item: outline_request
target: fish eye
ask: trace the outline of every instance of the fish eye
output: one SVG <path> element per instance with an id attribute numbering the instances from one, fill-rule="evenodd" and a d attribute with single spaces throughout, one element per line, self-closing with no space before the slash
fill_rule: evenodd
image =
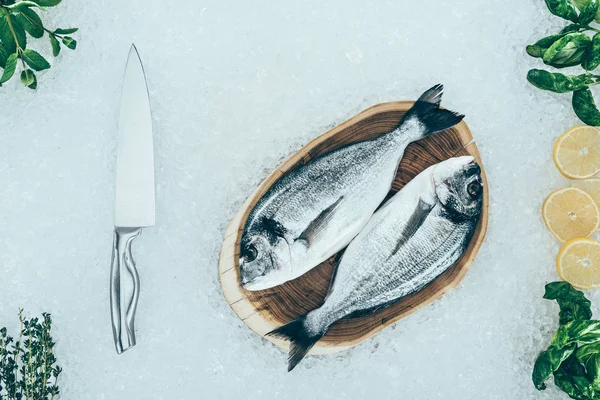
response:
<path id="1" fill-rule="evenodd" d="M 245 252 L 245 256 L 244 254 L 245 261 L 250 262 L 254 261 L 257 257 L 258 255 L 258 251 L 254 245 L 250 244 L 246 247 Z"/>
<path id="2" fill-rule="evenodd" d="M 472 197 L 476 197 L 477 196 L 481 193 L 482 189 L 482 188 L 481 184 L 477 181 L 472 181 L 472 182 L 468 184 L 467 189 L 468 194 Z"/>

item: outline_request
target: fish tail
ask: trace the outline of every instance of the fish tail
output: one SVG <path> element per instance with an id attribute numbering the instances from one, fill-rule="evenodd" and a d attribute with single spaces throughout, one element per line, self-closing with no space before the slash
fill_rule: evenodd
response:
<path id="1" fill-rule="evenodd" d="M 422 94 L 405 116 L 400 126 L 400 130 L 403 124 L 415 119 L 416 118 L 422 127 L 421 132 L 421 138 L 433 133 L 449 128 L 459 123 L 464 117 L 464 115 L 448 110 L 440 108 L 440 105 L 443 93 L 443 85 L 437 84 Z"/>
<path id="2" fill-rule="evenodd" d="M 308 352 L 315 344 L 319 340 L 323 337 L 327 330 L 328 326 L 323 329 L 319 328 L 315 329 L 312 323 L 309 323 L 309 313 L 298 318 L 268 333 L 267 336 L 273 336 L 290 342 L 290 349 L 288 357 L 288 372 L 294 369 L 299 362 L 303 359 Z"/>

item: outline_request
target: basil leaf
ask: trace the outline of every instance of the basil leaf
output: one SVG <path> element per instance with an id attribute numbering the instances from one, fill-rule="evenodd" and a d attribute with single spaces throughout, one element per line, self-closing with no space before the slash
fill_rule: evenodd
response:
<path id="1" fill-rule="evenodd" d="M 592 316 L 591 303 L 581 291 L 574 289 L 572 285 L 567 282 L 553 282 L 545 285 L 545 293 L 543 297 L 550 300 L 556 300 L 560 308 L 559 317 L 559 323 L 563 325 L 574 320 L 590 320 Z"/>
<path id="2" fill-rule="evenodd" d="M 17 65 L 18 55 L 17 53 L 12 53 L 8 58 L 2 75 L 0 78 L 0 84 L 5 82 L 9 80 L 14 74 Z"/>
<path id="3" fill-rule="evenodd" d="M 21 2 L 15 4 L 8 7 L 11 10 L 15 12 L 20 12 L 31 7 L 39 7 L 39 5 L 32 1 L 19 1 Z"/>
<path id="4" fill-rule="evenodd" d="M 33 71 L 29 69 L 26 69 L 21 72 L 21 81 L 23 85 L 27 86 L 31 85 L 34 81 L 34 75 Z"/>
<path id="5" fill-rule="evenodd" d="M 560 326 L 554 336 L 551 343 L 559 349 L 573 344 L 583 345 L 593 343 L 600 342 L 600 321 L 594 320 L 576 320 Z"/>
<path id="6" fill-rule="evenodd" d="M 576 23 L 578 22 L 578 17 L 577 12 L 575 8 L 570 1 L 566 0 L 545 0 L 547 6 L 551 13 L 562 18 L 569 20 Z"/>
<path id="7" fill-rule="evenodd" d="M 9 57 L 10 54 L 9 53 L 1 42 L 0 43 L 0 67 L 4 68 L 8 57 Z"/>
<path id="8" fill-rule="evenodd" d="M 535 386 L 539 390 L 543 390 L 547 387 L 544 382 L 556 371 L 565 360 L 572 355 L 576 348 L 576 344 L 572 344 L 565 347 L 559 348 L 553 345 L 539 355 L 535 362 L 532 376 L 532 380 Z"/>
<path id="9" fill-rule="evenodd" d="M 595 19 L 597 13 L 599 8 L 599 4 L 598 0 L 589 0 L 580 10 L 579 20 L 579 24 L 583 25 L 587 25 Z"/>
<path id="10" fill-rule="evenodd" d="M 50 7 L 58 5 L 63 0 L 32 0 L 40 6 L 45 7 Z"/>
<path id="11" fill-rule="evenodd" d="M 8 52 L 12 53 L 16 52 L 16 43 L 14 37 L 10 28 L 8 22 L 9 15 L 4 12 L 5 11 L 0 9 L 0 40 L 3 44 Z"/>
<path id="12" fill-rule="evenodd" d="M 600 112 L 596 105 L 592 94 L 589 88 L 584 88 L 579 90 L 578 90 L 573 93 L 572 104 L 574 111 L 581 121 L 589 125 L 596 126 L 600 126 Z"/>
<path id="13" fill-rule="evenodd" d="M 47 60 L 36 51 L 30 49 L 26 49 L 22 54 L 23 58 L 28 65 L 35 70 L 38 71 L 44 70 L 50 68 L 50 65 Z"/>
<path id="14" fill-rule="evenodd" d="M 72 50 L 75 50 L 77 45 L 77 41 L 70 37 L 66 36 L 62 38 L 62 40 L 63 44 L 68 48 Z"/>
<path id="15" fill-rule="evenodd" d="M 585 56 L 582 64 L 583 68 L 587 70 L 587 71 L 591 71 L 597 68 L 600 64 L 600 33 L 598 33 L 593 36 L 592 40 L 592 44 L 588 50 Z"/>
<path id="16" fill-rule="evenodd" d="M 578 348 L 575 353 L 576 360 L 582 363 L 586 363 L 591 357 L 600 352 L 600 342 L 596 343 L 585 345 Z"/>
<path id="17" fill-rule="evenodd" d="M 554 381 L 555 385 L 563 391 L 573 399 L 578 400 L 590 400 L 585 397 L 577 387 L 571 378 L 571 377 L 561 366 L 554 374 Z"/>
<path id="18" fill-rule="evenodd" d="M 581 29 L 581 26 L 578 24 L 570 24 L 568 25 L 560 31 L 560 34 L 564 34 L 568 33 L 577 32 Z"/>
<path id="19" fill-rule="evenodd" d="M 578 10 L 582 11 L 589 4 L 590 0 L 571 0 L 571 4 L 572 2 Z M 596 22 L 600 22 L 600 8 L 596 13 L 594 19 Z M 581 15 L 579 16 L 580 20 L 581 20 Z"/>
<path id="20" fill-rule="evenodd" d="M 600 354 L 594 354 L 589 358 L 585 364 L 585 368 L 587 373 L 587 377 L 591 383 L 593 390 L 600 390 Z"/>
<path id="21" fill-rule="evenodd" d="M 551 35 L 538 40 L 535 44 L 526 46 L 526 51 L 529 55 L 533 57 L 540 58 L 544 55 L 545 51 L 555 42 L 566 35 L 562 33 L 560 34 Z"/>
<path id="22" fill-rule="evenodd" d="M 55 30 L 54 33 L 59 34 L 70 34 L 74 33 L 78 31 L 78 28 L 69 28 L 65 29 L 59 28 Z"/>
<path id="23" fill-rule="evenodd" d="M 591 43 L 591 39 L 584 33 L 570 33 L 561 38 L 556 41 L 547 49 L 543 55 L 543 60 L 545 64 L 553 66 L 557 68 L 563 68 L 580 64 L 583 60 L 587 50 Z"/>
<path id="24" fill-rule="evenodd" d="M 551 73 L 544 70 L 532 69 L 527 73 L 527 78 L 530 83 L 538 88 L 558 93 L 565 93 L 574 91 L 585 88 L 591 84 L 595 83 L 597 78 L 586 74 L 571 76 L 558 73 Z"/>
<path id="25" fill-rule="evenodd" d="M 56 38 L 55 36 L 51 34 L 50 37 L 51 44 L 52 46 L 53 56 L 56 57 L 59 55 L 61 49 L 60 44 L 60 43 Z"/>
<path id="26" fill-rule="evenodd" d="M 41 38 L 44 34 L 43 24 L 38 14 L 34 10 L 27 8 L 20 13 L 16 17 L 17 20 L 30 35 L 35 38 Z"/>

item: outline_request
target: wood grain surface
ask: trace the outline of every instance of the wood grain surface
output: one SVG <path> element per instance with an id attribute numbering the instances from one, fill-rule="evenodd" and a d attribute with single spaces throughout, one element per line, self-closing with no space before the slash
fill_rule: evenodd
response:
<path id="1" fill-rule="evenodd" d="M 237 315 L 254 331 L 262 336 L 273 329 L 320 306 L 326 296 L 335 264 L 341 253 L 329 259 L 302 276 L 277 287 L 260 291 L 247 291 L 241 287 L 239 276 L 239 247 L 245 221 L 255 204 L 282 175 L 314 158 L 347 144 L 371 139 L 394 129 L 414 102 L 408 101 L 399 101 L 376 105 L 362 112 L 311 141 L 271 173 L 245 202 L 230 223 L 226 231 L 219 259 L 219 274 L 224 296 Z M 389 194 L 388 199 L 419 173 L 429 166 L 454 156 L 471 155 L 475 157 L 482 168 L 482 176 L 484 183 L 484 205 L 479 224 L 467 250 L 458 262 L 421 291 L 401 299 L 385 310 L 366 316 L 344 319 L 336 322 L 310 352 L 310 354 L 321 354 L 334 352 L 349 348 L 365 340 L 390 325 L 430 303 L 458 284 L 463 278 L 481 246 L 487 229 L 489 193 L 482 161 L 469 129 L 464 121 L 454 127 L 409 145 L 406 150 Z M 264 338 L 287 350 L 289 343 L 272 337 Z"/>

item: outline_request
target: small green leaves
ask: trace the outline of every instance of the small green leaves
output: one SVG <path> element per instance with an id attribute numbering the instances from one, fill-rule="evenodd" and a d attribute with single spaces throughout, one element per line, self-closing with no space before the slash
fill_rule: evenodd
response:
<path id="1" fill-rule="evenodd" d="M 581 29 L 581 26 L 578 24 L 570 24 L 568 25 L 560 31 L 560 34 L 564 34 L 568 33 L 577 32 Z"/>
<path id="2" fill-rule="evenodd" d="M 51 67 L 47 60 L 36 51 L 29 49 L 25 49 L 22 54 L 24 61 L 32 68 L 37 71 L 45 70 Z"/>
<path id="3" fill-rule="evenodd" d="M 578 15 L 576 9 L 573 5 L 569 0 L 546 0 L 546 4 L 551 13 L 562 18 L 569 20 L 576 23 L 578 22 Z"/>
<path id="4" fill-rule="evenodd" d="M 53 31 L 46 28 L 35 9 L 43 9 L 61 4 L 61 0 L 0 0 L 0 65 L 3 69 L 0 80 L 0 86 L 14 76 L 18 65 L 22 65 L 22 70 L 20 74 L 21 82 L 26 86 L 32 89 L 36 89 L 38 84 L 36 75 L 33 71 L 42 71 L 47 69 L 51 66 L 44 56 L 34 50 L 27 48 L 27 36 L 35 38 L 41 38 L 48 33 L 53 56 L 57 57 L 61 50 L 61 44 L 72 50 L 77 49 L 77 42 L 73 37 L 65 36 L 77 32 L 79 28 L 58 28 Z"/>
<path id="5" fill-rule="evenodd" d="M 57 364 L 54 348 L 55 343 L 51 335 L 52 324 L 51 315 L 42 312 L 42 319 L 34 318 L 28 319 L 24 318 L 21 309 L 19 316 L 21 327 L 19 334 L 14 338 L 9 335 L 6 328 L 0 329 L 0 399 L 7 400 L 25 399 L 46 400 L 51 400 L 56 398 L 60 391 L 57 385 L 57 379 L 63 370 Z"/>
<path id="6" fill-rule="evenodd" d="M 8 58 L 2 75 L 0 78 L 0 84 L 5 82 L 9 80 L 13 76 L 16 69 L 18 57 L 18 53 L 12 53 Z"/>
<path id="7" fill-rule="evenodd" d="M 17 20 L 30 35 L 35 38 L 40 38 L 44 35 L 44 31 L 43 24 L 38 14 L 33 10 L 29 8 L 26 8 L 19 13 L 16 17 Z"/>
<path id="8" fill-rule="evenodd" d="M 53 56 L 56 57 L 59 55 L 61 49 L 60 44 L 60 43 L 56 38 L 54 35 L 50 35 L 50 40 L 52 48 Z"/>
<path id="9" fill-rule="evenodd" d="M 78 31 L 78 28 L 69 28 L 65 29 L 61 28 L 59 28 L 54 31 L 55 34 L 65 34 L 65 35 L 74 33 Z"/>
<path id="10" fill-rule="evenodd" d="M 63 44 L 68 48 L 75 51 L 77 44 L 76 40 L 68 36 L 66 36 L 62 38 L 62 40 Z"/>
<path id="11" fill-rule="evenodd" d="M 581 63 L 591 42 L 590 38 L 585 33 L 570 33 L 557 40 L 544 52 L 543 57 L 544 63 L 558 68 L 562 68 L 577 65 Z"/>
<path id="12" fill-rule="evenodd" d="M 574 110 L 580 120 L 589 125 L 596 126 L 600 126 L 600 113 L 596 105 L 592 94 L 589 88 L 585 88 L 576 91 L 573 93 L 572 104 Z"/>

